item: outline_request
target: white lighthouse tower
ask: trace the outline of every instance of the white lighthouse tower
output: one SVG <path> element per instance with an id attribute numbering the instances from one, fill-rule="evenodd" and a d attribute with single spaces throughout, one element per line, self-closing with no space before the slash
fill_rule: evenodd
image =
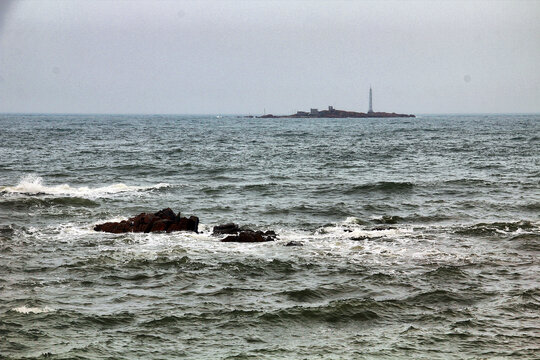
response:
<path id="1" fill-rule="evenodd" d="M 372 100 L 372 89 L 370 85 L 369 96 L 369 107 L 368 114 L 372 114 L 373 113 Z"/>

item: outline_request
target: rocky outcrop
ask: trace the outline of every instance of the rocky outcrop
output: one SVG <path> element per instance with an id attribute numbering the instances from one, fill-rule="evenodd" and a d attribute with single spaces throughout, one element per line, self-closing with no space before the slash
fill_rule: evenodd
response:
<path id="1" fill-rule="evenodd" d="M 284 245 L 284 246 L 288 247 L 295 246 L 303 246 L 303 243 L 296 241 L 289 241 L 289 242 Z"/>
<path id="2" fill-rule="evenodd" d="M 260 231 L 256 231 L 249 229 L 239 227 L 236 223 L 228 223 L 221 225 L 215 226 L 213 229 L 213 236 L 226 235 L 230 235 L 221 240 L 221 242 L 241 242 L 245 243 L 256 242 L 264 242 L 277 240 L 276 239 L 277 236 L 275 232 L 270 230 L 265 232 Z"/>
<path id="3" fill-rule="evenodd" d="M 153 214 L 149 213 L 142 213 L 136 216 L 120 222 L 110 222 L 99 224 L 94 227 L 94 231 L 100 231 L 114 233 L 139 232 L 147 233 L 152 232 L 190 231 L 198 233 L 198 228 L 199 220 L 196 216 L 186 217 L 181 217 L 180 213 L 176 214 L 169 207 Z"/>
<path id="4" fill-rule="evenodd" d="M 236 235 L 230 235 L 221 240 L 221 242 L 237 242 L 246 243 L 263 242 L 274 241 L 276 238 L 276 233 L 273 231 L 265 231 L 267 232 L 248 230 L 241 231 Z"/>
<path id="5" fill-rule="evenodd" d="M 231 223 L 226 223 L 228 224 L 218 225 L 213 228 L 213 235 L 230 234 L 236 234 L 241 231 L 240 230 L 239 226 L 237 224 Z"/>
<path id="6" fill-rule="evenodd" d="M 180 213 L 176 214 L 169 208 L 153 213 L 142 213 L 134 217 L 118 222 L 109 222 L 96 225 L 93 230 L 114 233 L 139 232 L 147 233 L 154 232 L 191 231 L 198 232 L 199 219 L 194 216 L 188 217 L 181 217 Z M 229 235 L 219 241 L 224 242 L 238 242 L 247 243 L 275 241 L 277 236 L 275 232 L 270 230 L 265 232 L 242 228 L 232 222 L 226 224 L 213 227 L 213 236 Z"/>

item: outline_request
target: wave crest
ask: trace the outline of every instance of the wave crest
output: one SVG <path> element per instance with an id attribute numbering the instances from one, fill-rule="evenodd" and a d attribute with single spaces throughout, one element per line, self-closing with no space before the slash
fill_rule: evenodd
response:
<path id="1" fill-rule="evenodd" d="M 42 308 L 38 307 L 33 307 L 21 306 L 19 307 L 13 308 L 11 309 L 12 311 L 24 314 L 35 314 L 46 313 L 55 311 L 55 310 L 47 306 Z"/>
<path id="2" fill-rule="evenodd" d="M 11 194 L 36 195 L 70 196 L 73 197 L 92 198 L 101 197 L 120 193 L 152 190 L 166 188 L 172 185 L 165 183 L 161 183 L 150 186 L 132 186 L 121 183 L 112 184 L 107 186 L 92 188 L 84 186 L 80 187 L 73 187 L 68 184 L 52 185 L 45 185 L 41 177 L 34 175 L 27 175 L 21 179 L 17 185 L 0 187 L 0 193 Z"/>
<path id="3" fill-rule="evenodd" d="M 412 191 L 416 184 L 409 182 L 403 182 L 381 181 L 383 182 L 369 183 L 360 185 L 356 185 L 352 186 L 345 190 L 345 194 L 349 195 L 358 194 L 363 194 L 372 192 L 393 193 L 399 193 L 408 192 Z"/>
<path id="4" fill-rule="evenodd" d="M 467 227 L 456 230 L 456 234 L 465 235 L 479 236 L 486 235 L 486 236 L 498 234 L 504 235 L 520 231 L 532 231 L 537 227 L 529 221 L 522 220 L 517 222 L 505 222 L 483 223 L 476 224 L 472 226 Z"/>

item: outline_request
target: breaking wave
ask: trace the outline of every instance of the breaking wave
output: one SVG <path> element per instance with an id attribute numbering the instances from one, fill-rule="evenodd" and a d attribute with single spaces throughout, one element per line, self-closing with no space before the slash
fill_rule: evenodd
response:
<path id="1" fill-rule="evenodd" d="M 0 194 L 44 195 L 62 196 L 88 198 L 96 198 L 108 196 L 120 193 L 131 192 L 155 190 L 171 187 L 171 185 L 166 183 L 161 183 L 149 186 L 132 186 L 120 183 L 99 187 L 92 188 L 84 186 L 78 187 L 73 187 L 68 184 L 52 185 L 46 185 L 41 177 L 33 175 L 29 175 L 22 178 L 18 184 L 14 186 L 6 186 L 0 187 Z"/>
<path id="2" fill-rule="evenodd" d="M 18 210 L 36 206 L 39 207 L 61 206 L 82 207 L 80 208 L 89 207 L 98 207 L 99 203 L 93 200 L 80 197 L 69 197 L 64 196 L 53 198 L 27 197 L 6 197 L 0 200 L 0 206 Z"/>
<path id="3" fill-rule="evenodd" d="M 35 314 L 46 313 L 55 311 L 55 310 L 51 308 L 46 306 L 41 308 L 42 307 L 33 307 L 22 306 L 14 308 L 11 309 L 12 311 L 24 314 Z"/>
<path id="4" fill-rule="evenodd" d="M 504 235 L 521 231 L 531 231 L 538 228 L 537 226 L 529 221 L 520 221 L 516 222 L 503 222 L 485 223 L 481 223 L 466 227 L 456 230 L 456 234 L 478 236 L 489 235 L 493 235 L 497 234 Z"/>

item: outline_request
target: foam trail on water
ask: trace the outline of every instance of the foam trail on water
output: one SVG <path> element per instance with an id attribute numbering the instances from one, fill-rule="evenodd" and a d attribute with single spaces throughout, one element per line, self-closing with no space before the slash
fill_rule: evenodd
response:
<path id="1" fill-rule="evenodd" d="M 33 175 L 29 175 L 22 178 L 16 186 L 8 186 L 0 187 L 0 192 L 18 194 L 36 195 L 37 194 L 55 195 L 85 197 L 98 197 L 120 193 L 127 192 L 142 191 L 169 187 L 172 185 L 165 183 L 161 183 L 150 186 L 130 186 L 122 183 L 118 183 L 101 187 L 92 188 L 84 186 L 82 187 L 73 187 L 67 184 L 54 185 L 50 186 L 45 185 L 41 177 Z"/>
<path id="2" fill-rule="evenodd" d="M 46 313 L 50 312 L 55 311 L 54 309 L 47 307 L 47 306 L 43 308 L 35 307 L 19 306 L 21 307 L 12 308 L 11 310 L 19 313 L 26 314 L 33 314 Z"/>

